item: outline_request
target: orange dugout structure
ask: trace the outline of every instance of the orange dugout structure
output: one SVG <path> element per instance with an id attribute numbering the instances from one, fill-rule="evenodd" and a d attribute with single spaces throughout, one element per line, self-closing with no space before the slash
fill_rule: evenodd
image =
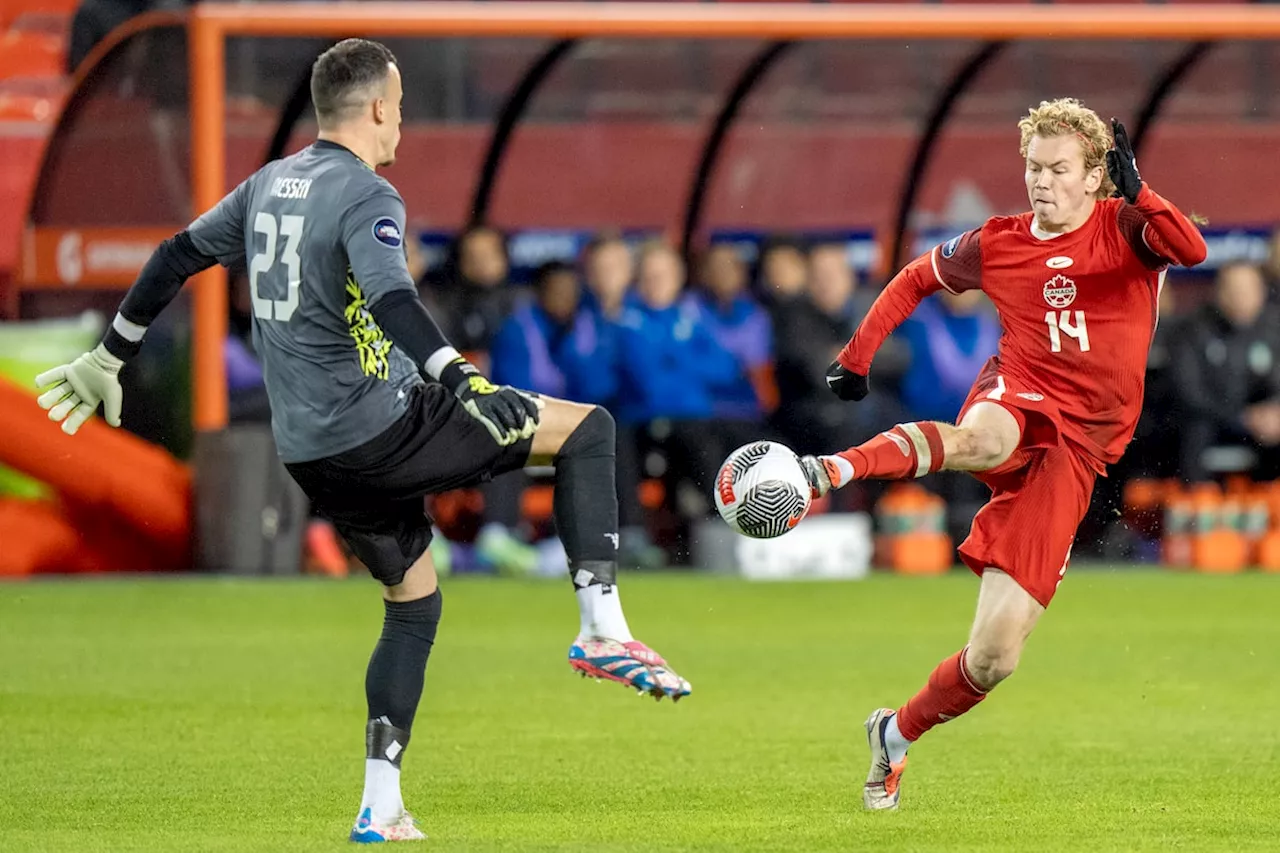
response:
<path id="1" fill-rule="evenodd" d="M 196 4 L 186 18 L 189 82 L 191 214 L 211 207 L 243 175 L 228 173 L 227 142 L 236 104 L 228 96 L 228 79 L 239 70 L 227 62 L 229 38 L 304 37 L 327 41 L 355 35 L 378 38 L 555 40 L 576 39 L 649 40 L 708 40 L 752 46 L 854 40 L 863 45 L 904 46 L 928 41 L 980 48 L 985 45 L 1028 42 L 1110 42 L 1127 57 L 1160 47 L 1143 71 L 1146 78 L 1159 75 L 1182 48 L 1219 42 L 1255 42 L 1280 39 L 1280 7 L 1265 5 L 1100 5 L 1065 3 L 1042 5 L 881 4 L 591 3 L 359 3 L 340 2 L 323 4 L 265 3 L 250 5 Z M 227 322 L 226 276 L 214 269 L 194 281 L 194 426 L 201 431 L 219 431 L 227 422 L 227 400 L 222 348 Z M 28 253 L 75 254 L 78 245 L 41 243 L 37 229 L 29 229 Z M 1250 162 L 1264 162 L 1258 151 L 1276 147 L 1273 132 L 1262 127 Z M 116 261 L 129 252 L 108 246 L 99 255 Z M 1116 85 L 1142 90 L 1148 80 L 1116 80 Z M 86 264 L 84 285 L 95 284 Z M 877 80 L 857 80 L 859 86 L 875 86 Z M 187 128 L 167 128 L 165 133 L 187 133 Z M 896 250 L 880 252 L 887 264 Z M 1058 55 L 1055 62 L 1071 62 L 1073 57 Z"/>

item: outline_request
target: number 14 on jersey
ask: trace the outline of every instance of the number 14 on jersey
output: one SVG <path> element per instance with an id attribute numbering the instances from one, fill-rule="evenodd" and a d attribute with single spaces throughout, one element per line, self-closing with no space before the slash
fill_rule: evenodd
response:
<path id="1" fill-rule="evenodd" d="M 1062 351 L 1062 335 L 1077 339 L 1080 352 L 1089 352 L 1090 344 L 1084 311 L 1080 310 L 1071 311 L 1067 310 L 1056 311 L 1052 310 L 1046 312 L 1045 318 L 1048 328 L 1051 352 L 1057 353 Z"/>

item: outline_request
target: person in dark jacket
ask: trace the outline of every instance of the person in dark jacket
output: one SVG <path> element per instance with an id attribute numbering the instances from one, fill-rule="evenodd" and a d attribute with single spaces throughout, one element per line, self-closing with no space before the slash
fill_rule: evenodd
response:
<path id="1" fill-rule="evenodd" d="M 1211 464 L 1206 451 L 1219 446 L 1239 446 L 1249 450 L 1254 462 L 1247 468 L 1256 476 L 1269 479 L 1280 473 L 1280 345 L 1280 317 L 1266 305 L 1266 285 L 1260 268 L 1248 263 L 1231 263 L 1219 269 L 1214 300 L 1186 322 L 1172 348 L 1172 378 L 1182 413 L 1182 475 L 1191 482 L 1202 480 L 1236 466 Z"/>
<path id="2" fill-rule="evenodd" d="M 504 234 L 489 226 L 476 224 L 463 232 L 454 243 L 441 275 L 430 277 L 430 283 L 420 290 L 424 301 L 448 338 L 463 353 L 487 353 L 498 328 L 507 320 L 524 293 L 508 284 L 509 261 Z"/>
<path id="3" fill-rule="evenodd" d="M 774 306 L 777 375 L 780 403 L 775 419 L 777 427 L 795 451 L 804 455 L 824 446 L 838 446 L 843 442 L 860 442 L 875 434 L 883 424 L 905 419 L 894 386 L 905 365 L 905 357 L 901 342 L 891 338 L 876 356 L 876 380 L 868 397 L 857 406 L 849 406 L 832 395 L 825 382 L 825 370 L 851 336 L 874 299 L 874 294 L 861 288 L 842 244 L 816 246 L 811 252 L 805 297 Z"/>
<path id="4" fill-rule="evenodd" d="M 534 275 L 533 292 L 520 300 L 513 313 L 497 331 L 490 349 L 491 377 L 494 384 L 509 385 L 549 396 L 581 402 L 571 374 L 564 370 L 557 354 L 571 348 L 581 289 L 575 268 L 562 262 L 552 261 L 541 265 Z M 537 552 L 524 541 L 530 537 L 521 519 L 521 498 L 533 479 L 527 471 L 513 471 L 494 479 L 482 487 L 485 501 L 484 525 L 477 539 L 477 553 L 481 561 L 493 565 L 499 572 L 528 573 L 537 561 Z"/>

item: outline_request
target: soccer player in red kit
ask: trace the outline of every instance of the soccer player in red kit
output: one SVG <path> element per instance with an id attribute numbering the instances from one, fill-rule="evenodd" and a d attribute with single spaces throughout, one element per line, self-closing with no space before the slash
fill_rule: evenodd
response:
<path id="1" fill-rule="evenodd" d="M 967 645 L 937 666 L 924 687 L 898 710 L 877 709 L 865 723 L 873 760 L 863 794 L 869 809 L 896 808 L 909 745 L 934 726 L 966 713 L 1013 672 L 1027 637 L 1050 602 L 1066 570 L 1075 533 L 1089 505 L 1095 477 L 1120 458 L 1140 416 L 1147 353 L 1157 321 L 1158 296 L 1169 264 L 1192 266 L 1204 261 L 1207 248 L 1195 224 L 1141 181 L 1123 125 L 1112 120 L 1113 140 L 1099 116 L 1072 98 L 1041 103 L 1019 122 L 1030 213 L 994 217 L 909 263 L 889 283 L 826 375 L 830 388 L 844 400 L 862 400 L 873 356 L 886 338 L 926 296 L 938 291 L 983 290 L 997 308 L 1004 330 L 997 354 L 982 369 L 954 425 L 935 422 L 903 423 L 841 454 L 803 459 L 816 495 L 860 479 L 905 479 L 945 469 L 970 472 L 993 491 L 989 502 L 977 513 L 959 554 L 981 579 L 976 614 Z"/>

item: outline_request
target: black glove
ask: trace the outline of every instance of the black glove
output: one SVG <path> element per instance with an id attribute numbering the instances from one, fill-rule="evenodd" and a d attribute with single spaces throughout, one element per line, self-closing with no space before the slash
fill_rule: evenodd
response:
<path id="1" fill-rule="evenodd" d="M 532 436 L 536 431 L 539 421 L 540 406 L 534 396 L 508 386 L 495 386 L 467 361 L 459 357 L 445 367 L 440 376 L 440 381 L 456 395 L 467 412 L 487 429 L 499 445 L 505 447 Z"/>
<path id="2" fill-rule="evenodd" d="M 1124 125 L 1113 117 L 1111 121 L 1114 141 L 1114 148 L 1106 152 L 1106 158 L 1108 173 L 1117 190 L 1112 197 L 1123 197 L 1129 204 L 1134 204 L 1142 187 L 1142 180 L 1139 174 L 1133 149 Z"/>
<path id="3" fill-rule="evenodd" d="M 868 376 L 852 372 L 835 360 L 829 367 L 826 373 L 826 379 L 829 389 L 839 398 L 846 401 L 859 401 L 865 398 L 869 392 Z"/>

